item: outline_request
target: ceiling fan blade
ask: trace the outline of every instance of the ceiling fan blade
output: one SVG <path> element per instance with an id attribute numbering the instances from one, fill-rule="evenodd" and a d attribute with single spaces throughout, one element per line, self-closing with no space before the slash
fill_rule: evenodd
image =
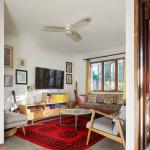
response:
<path id="1" fill-rule="evenodd" d="M 71 30 L 73 31 L 78 29 L 87 25 L 91 20 L 90 18 L 87 18 L 83 19 L 77 22 L 71 26 Z"/>
<path id="2" fill-rule="evenodd" d="M 66 31 L 65 27 L 51 26 L 44 26 L 43 31 L 57 32 L 65 32 Z"/>
<path id="3" fill-rule="evenodd" d="M 82 38 L 78 32 L 74 31 L 70 34 L 68 34 L 69 37 L 76 42 L 80 41 Z"/>

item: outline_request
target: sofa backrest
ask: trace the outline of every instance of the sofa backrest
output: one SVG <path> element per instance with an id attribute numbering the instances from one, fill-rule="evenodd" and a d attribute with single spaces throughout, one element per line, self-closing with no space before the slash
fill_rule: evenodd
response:
<path id="1" fill-rule="evenodd" d="M 95 102 L 100 103 L 115 104 L 121 104 L 122 103 L 123 95 L 121 94 L 108 94 L 110 93 L 106 94 L 102 94 L 90 93 L 88 95 L 88 102 Z"/>

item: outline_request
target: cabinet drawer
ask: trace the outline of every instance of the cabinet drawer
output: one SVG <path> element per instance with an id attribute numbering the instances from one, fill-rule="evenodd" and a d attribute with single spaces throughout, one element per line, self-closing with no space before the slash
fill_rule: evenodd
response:
<path id="1" fill-rule="evenodd" d="M 58 116 L 60 114 L 60 110 L 58 109 L 52 109 L 50 110 L 45 110 L 44 113 L 44 117 L 53 116 Z"/>
<path id="2" fill-rule="evenodd" d="M 33 120 L 34 118 L 34 113 L 33 112 L 29 112 L 28 115 L 28 120 Z"/>
<path id="3" fill-rule="evenodd" d="M 44 116 L 44 111 L 34 111 L 34 119 L 37 119 L 45 117 Z"/>

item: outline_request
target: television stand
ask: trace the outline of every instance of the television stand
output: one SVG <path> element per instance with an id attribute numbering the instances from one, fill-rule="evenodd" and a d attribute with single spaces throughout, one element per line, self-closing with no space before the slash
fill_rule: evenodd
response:
<path id="1" fill-rule="evenodd" d="M 49 96 L 49 101 L 45 102 L 43 102 L 36 104 L 23 104 L 19 105 L 19 109 L 20 113 L 25 114 L 28 116 L 28 121 L 31 121 L 33 125 L 34 120 L 35 121 L 37 121 L 45 119 L 52 117 L 55 117 L 60 116 L 60 110 L 65 109 L 63 108 L 67 108 L 69 102 L 68 97 L 68 93 L 47 93 L 47 99 Z"/>

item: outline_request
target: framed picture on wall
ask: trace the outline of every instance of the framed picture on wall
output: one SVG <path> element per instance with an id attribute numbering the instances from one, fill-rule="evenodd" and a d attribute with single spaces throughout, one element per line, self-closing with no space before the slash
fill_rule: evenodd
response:
<path id="1" fill-rule="evenodd" d="M 66 72 L 68 73 L 72 73 L 72 63 L 70 62 L 66 62 Z"/>
<path id="2" fill-rule="evenodd" d="M 4 86 L 7 87 L 13 87 L 13 75 L 4 75 Z"/>
<path id="3" fill-rule="evenodd" d="M 27 83 L 28 78 L 27 71 L 26 70 L 22 70 L 16 69 L 16 84 L 22 84 L 26 85 Z"/>
<path id="4" fill-rule="evenodd" d="M 66 84 L 72 84 L 72 74 L 66 74 Z"/>
<path id="5" fill-rule="evenodd" d="M 26 59 L 24 58 L 20 58 L 19 56 L 18 61 L 18 67 L 21 68 L 26 68 L 27 64 L 26 66 L 27 62 L 26 64 Z"/>
<path id="6" fill-rule="evenodd" d="M 13 68 L 13 47 L 6 45 L 4 47 L 4 66 L 7 68 Z"/>

